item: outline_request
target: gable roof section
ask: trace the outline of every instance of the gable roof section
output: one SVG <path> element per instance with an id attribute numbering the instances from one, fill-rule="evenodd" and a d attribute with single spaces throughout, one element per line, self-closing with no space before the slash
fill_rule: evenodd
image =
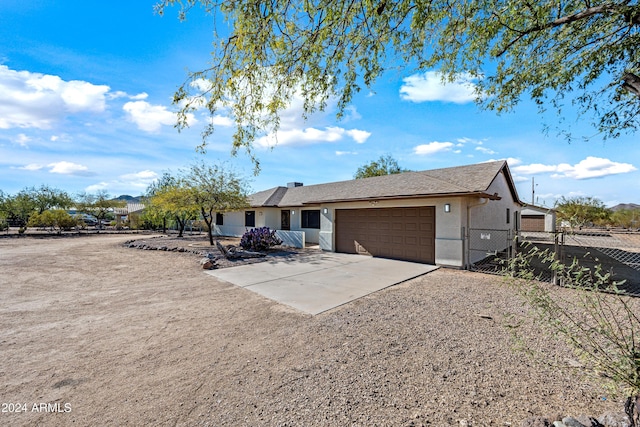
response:
<path id="1" fill-rule="evenodd" d="M 278 206 L 284 195 L 287 191 L 287 187 L 275 187 L 270 189 L 255 193 L 249 196 L 251 206 L 276 207 Z"/>
<path id="2" fill-rule="evenodd" d="M 301 206 L 307 204 L 315 204 L 332 202 L 389 199 L 424 197 L 475 195 L 482 197 L 494 197 L 487 193 L 490 185 L 500 173 L 504 171 L 513 199 L 519 202 L 508 167 L 505 160 L 485 163 L 415 172 L 408 172 L 369 178 L 290 188 L 277 187 L 250 195 L 251 205 L 255 207 Z"/>

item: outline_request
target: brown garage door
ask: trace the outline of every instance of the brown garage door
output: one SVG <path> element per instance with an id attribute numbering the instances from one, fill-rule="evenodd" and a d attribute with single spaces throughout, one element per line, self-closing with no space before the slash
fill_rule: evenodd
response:
<path id="1" fill-rule="evenodd" d="M 538 231 L 545 231 L 545 219 L 544 215 L 521 215 L 521 231 L 531 231 L 533 232 Z"/>
<path id="2" fill-rule="evenodd" d="M 346 209 L 336 210 L 336 248 L 337 252 L 368 254 L 373 256 L 435 264 L 435 207 L 418 207 L 416 208 L 384 208 L 362 209 Z"/>

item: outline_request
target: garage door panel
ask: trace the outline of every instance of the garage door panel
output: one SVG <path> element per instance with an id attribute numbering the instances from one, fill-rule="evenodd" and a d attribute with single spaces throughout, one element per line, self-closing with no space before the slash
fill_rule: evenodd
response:
<path id="1" fill-rule="evenodd" d="M 545 231 L 545 215 L 521 215 L 521 231 Z"/>
<path id="2" fill-rule="evenodd" d="M 420 221 L 419 226 L 420 231 L 431 232 L 433 232 L 435 228 L 434 225 L 435 224 L 429 223 L 421 222 Z"/>
<path id="3" fill-rule="evenodd" d="M 355 253 L 364 253 L 376 256 L 435 264 L 435 207 L 421 207 L 419 208 L 384 208 L 336 210 L 336 250 L 340 252 Z"/>
<path id="4" fill-rule="evenodd" d="M 419 245 L 428 247 L 433 241 L 433 239 L 431 238 L 424 237 L 420 237 L 419 240 Z"/>

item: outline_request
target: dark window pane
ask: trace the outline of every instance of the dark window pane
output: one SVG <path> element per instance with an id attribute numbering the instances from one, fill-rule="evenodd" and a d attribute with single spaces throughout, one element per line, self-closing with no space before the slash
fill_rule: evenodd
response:
<path id="1" fill-rule="evenodd" d="M 301 223 L 302 228 L 307 228 L 320 229 L 320 210 L 303 210 L 302 213 L 302 225 Z"/>
<path id="2" fill-rule="evenodd" d="M 255 211 L 245 211 L 245 226 L 250 227 L 255 227 Z"/>

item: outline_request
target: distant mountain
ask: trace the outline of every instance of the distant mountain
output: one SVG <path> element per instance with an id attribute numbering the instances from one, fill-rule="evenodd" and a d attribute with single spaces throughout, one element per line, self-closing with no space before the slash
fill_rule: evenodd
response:
<path id="1" fill-rule="evenodd" d="M 612 211 L 627 210 L 633 210 L 640 209 L 640 205 L 632 203 L 627 203 L 625 204 L 619 204 L 610 208 Z"/>
<path id="2" fill-rule="evenodd" d="M 114 199 L 114 200 L 125 201 L 128 203 L 141 203 L 141 196 L 135 197 L 128 195 L 120 195 L 120 196 Z"/>

